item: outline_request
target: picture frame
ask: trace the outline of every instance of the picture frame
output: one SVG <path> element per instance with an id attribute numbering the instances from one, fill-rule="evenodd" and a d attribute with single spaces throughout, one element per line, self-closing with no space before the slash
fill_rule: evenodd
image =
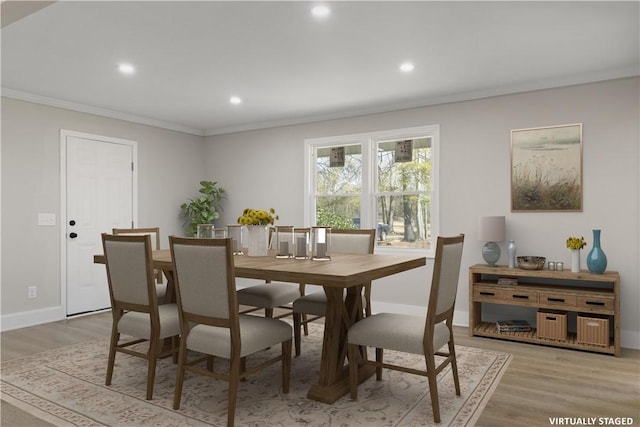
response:
<path id="1" fill-rule="evenodd" d="M 511 130 L 511 212 L 581 212 L 583 208 L 582 147 L 582 123 Z"/>

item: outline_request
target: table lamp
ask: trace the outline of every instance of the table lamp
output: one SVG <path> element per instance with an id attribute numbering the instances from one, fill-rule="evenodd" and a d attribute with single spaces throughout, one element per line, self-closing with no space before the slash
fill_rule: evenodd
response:
<path id="1" fill-rule="evenodd" d="M 482 249 L 482 256 L 489 266 L 495 267 L 498 260 L 500 259 L 501 253 L 500 246 L 495 242 L 500 242 L 505 240 L 505 216 L 487 216 L 485 217 L 480 217 L 478 223 L 478 240 L 486 242 Z"/>

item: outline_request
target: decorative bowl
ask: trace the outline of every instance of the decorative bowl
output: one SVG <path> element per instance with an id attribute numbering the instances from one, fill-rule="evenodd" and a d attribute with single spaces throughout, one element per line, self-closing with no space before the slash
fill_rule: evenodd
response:
<path id="1" fill-rule="evenodd" d="M 522 269 L 529 270 L 541 270 L 544 268 L 546 257 L 536 256 L 518 256 L 517 259 L 518 267 Z"/>

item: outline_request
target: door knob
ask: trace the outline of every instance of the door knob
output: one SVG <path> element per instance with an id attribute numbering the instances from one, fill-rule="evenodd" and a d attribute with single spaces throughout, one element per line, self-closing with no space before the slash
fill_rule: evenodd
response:
<path id="1" fill-rule="evenodd" d="M 73 232 L 69 234 L 69 237 L 73 239 L 73 238 L 77 238 L 78 234 L 77 236 L 77 233 Z"/>

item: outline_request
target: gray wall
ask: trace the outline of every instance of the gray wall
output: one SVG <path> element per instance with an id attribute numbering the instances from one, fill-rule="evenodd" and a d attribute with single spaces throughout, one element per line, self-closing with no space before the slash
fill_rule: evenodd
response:
<path id="1" fill-rule="evenodd" d="M 591 245 L 591 229 L 602 228 L 602 244 L 609 260 L 608 269 L 620 271 L 622 279 L 622 346 L 640 348 L 640 279 L 639 268 L 640 215 L 639 82 L 638 77 L 386 113 L 204 138 L 161 129 L 3 98 L 2 102 L 1 285 L 3 325 L 7 318 L 25 321 L 60 305 L 59 227 L 36 227 L 37 212 L 60 212 L 59 132 L 60 128 L 138 141 L 139 173 L 139 224 L 159 224 L 165 246 L 167 235 L 183 233 L 177 207 L 187 198 L 196 194 L 200 179 L 214 179 L 229 192 L 219 224 L 234 223 L 244 207 L 276 208 L 283 224 L 303 224 L 303 148 L 305 139 L 439 123 L 441 138 L 440 210 L 441 234 L 466 233 L 463 268 L 482 261 L 476 227 L 478 215 L 506 215 L 508 239 L 516 240 L 519 254 L 543 255 L 569 264 L 570 257 L 564 241 L 570 235 L 584 235 L 590 245 L 582 254 L 583 262 Z M 584 211 L 579 213 L 510 213 L 510 129 L 583 122 Z M 374 283 L 373 298 L 376 310 L 386 309 L 420 313 L 426 300 L 431 262 L 425 267 Z M 468 324 L 467 273 L 461 273 L 456 316 L 457 324 Z M 26 287 L 38 283 L 39 299 L 27 300 Z"/>
<path id="2" fill-rule="evenodd" d="M 61 296 L 60 269 L 60 129 L 64 129 L 138 141 L 138 225 L 143 226 L 160 226 L 163 247 L 168 248 L 168 234 L 183 234 L 179 206 L 187 197 L 196 196 L 205 166 L 202 156 L 204 142 L 202 137 L 51 107 L 10 99 L 2 97 L 1 166 L 2 182 L 1 277 L 1 304 L 3 327 L 17 323 L 51 319 L 60 316 Z M 57 227 L 37 226 L 37 213 L 56 213 Z M 27 299 L 27 286 L 38 286 L 38 299 Z"/>
<path id="3" fill-rule="evenodd" d="M 640 348 L 639 248 L 640 232 L 639 195 L 639 78 L 630 78 L 605 82 L 538 91 L 337 120 L 208 137 L 206 148 L 207 170 L 228 192 L 229 199 L 219 224 L 233 223 L 244 207 L 275 208 L 281 217 L 279 224 L 303 225 L 303 151 L 305 139 L 435 124 L 440 124 L 440 211 L 441 235 L 466 233 L 465 247 L 455 321 L 459 324 L 468 324 L 468 287 L 466 267 L 482 261 L 480 251 L 482 243 L 477 240 L 477 217 L 485 215 L 505 215 L 507 219 L 507 239 L 515 239 L 520 255 L 542 255 L 570 266 L 570 254 L 564 243 L 569 235 L 584 235 L 589 244 L 582 254 L 582 266 L 586 269 L 586 255 L 591 246 L 593 228 L 602 228 L 602 244 L 609 261 L 607 269 L 620 271 L 622 279 L 622 342 L 624 346 Z M 510 208 L 510 130 L 573 123 L 583 123 L 583 158 L 584 210 L 576 213 L 511 213 Z M 375 282 L 373 289 L 374 310 L 387 309 L 408 312 L 421 312 L 426 301 L 432 265 L 428 262 L 427 267 Z M 504 243 L 501 263 L 506 264 L 506 247 Z"/>

